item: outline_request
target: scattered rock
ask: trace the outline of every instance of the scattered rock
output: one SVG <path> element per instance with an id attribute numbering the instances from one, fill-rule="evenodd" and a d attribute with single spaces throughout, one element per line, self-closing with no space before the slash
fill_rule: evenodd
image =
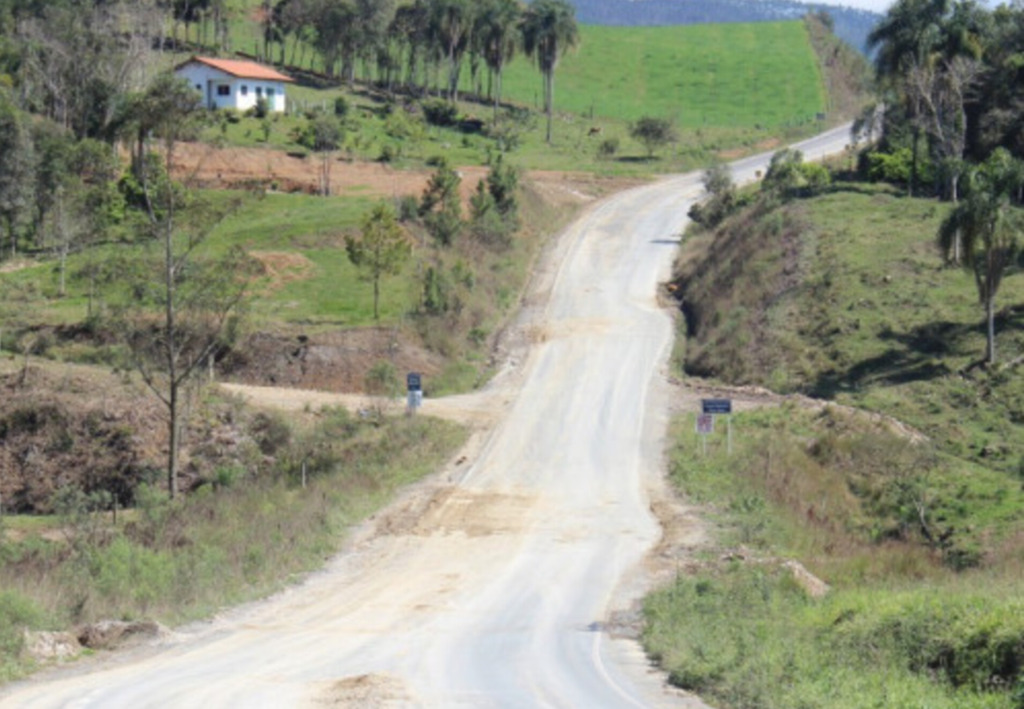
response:
<path id="1" fill-rule="evenodd" d="M 783 567 L 789 569 L 796 583 L 812 598 L 820 598 L 824 596 L 829 592 L 830 588 L 827 583 L 812 574 L 798 561 L 791 560 L 784 563 Z"/>
<path id="2" fill-rule="evenodd" d="M 35 660 L 39 662 L 46 662 L 67 659 L 76 655 L 81 651 L 82 647 L 75 635 L 68 632 L 38 631 L 25 631 L 24 635 L 25 643 L 25 652 Z"/>
<path id="3" fill-rule="evenodd" d="M 78 641 L 82 646 L 92 649 L 111 649 L 146 640 L 161 637 L 169 634 L 169 630 L 164 626 L 154 621 L 135 621 L 131 622 L 108 620 L 104 620 L 96 623 L 84 626 L 78 629 L 77 634 Z"/>

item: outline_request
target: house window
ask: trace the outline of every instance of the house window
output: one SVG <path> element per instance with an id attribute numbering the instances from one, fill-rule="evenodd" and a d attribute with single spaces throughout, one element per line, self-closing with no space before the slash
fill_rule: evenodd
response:
<path id="1" fill-rule="evenodd" d="M 247 85 L 242 85 L 240 88 L 240 94 L 243 96 L 247 96 L 248 92 L 248 88 Z"/>
<path id="2" fill-rule="evenodd" d="M 266 91 L 266 95 L 268 99 L 272 99 L 275 95 L 275 89 L 273 88 L 267 88 Z"/>
<path id="3" fill-rule="evenodd" d="M 262 97 L 262 93 L 263 91 L 262 87 L 257 86 L 255 90 L 257 98 L 258 97 Z"/>
<path id="4" fill-rule="evenodd" d="M 200 84 L 196 84 L 195 86 L 196 90 L 201 92 L 202 91 L 202 87 Z"/>
<path id="5" fill-rule="evenodd" d="M 230 96 L 231 91 L 230 90 L 230 86 L 225 84 L 217 85 L 217 96 Z"/>

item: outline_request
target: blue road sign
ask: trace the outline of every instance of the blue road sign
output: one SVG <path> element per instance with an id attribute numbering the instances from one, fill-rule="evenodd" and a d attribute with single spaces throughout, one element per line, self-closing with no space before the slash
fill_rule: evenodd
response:
<path id="1" fill-rule="evenodd" d="M 408 391 L 422 391 L 421 380 L 421 374 L 412 372 L 407 374 L 407 385 Z"/>
<path id="2" fill-rule="evenodd" d="M 732 403 L 730 399 L 702 399 L 702 413 L 716 415 L 732 413 Z"/>

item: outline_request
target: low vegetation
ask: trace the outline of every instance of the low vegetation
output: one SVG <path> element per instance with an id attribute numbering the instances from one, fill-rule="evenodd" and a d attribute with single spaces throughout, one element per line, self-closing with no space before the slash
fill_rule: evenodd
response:
<path id="1" fill-rule="evenodd" d="M 61 629 L 110 618 L 129 619 L 154 618 L 170 624 L 206 616 L 225 606 L 264 596 L 319 565 L 338 550 L 349 528 L 391 499 L 396 490 L 432 472 L 462 443 L 465 434 L 459 427 L 432 419 L 372 412 L 358 417 L 342 409 L 324 409 L 290 417 L 250 410 L 231 398 L 209 396 L 195 401 L 191 427 L 186 431 L 189 493 L 171 501 L 161 486 L 161 469 L 140 467 L 141 483 L 132 489 L 111 489 L 98 479 L 58 488 L 45 500 L 50 516 L 2 517 L 6 533 L 0 548 L 0 678 L 6 681 L 32 668 L 31 659 L 21 655 L 24 628 Z M 90 376 L 64 375 L 73 387 L 104 387 L 109 398 L 120 386 Z M 138 427 L 140 414 L 153 426 L 153 413 L 125 411 Z M 109 400 L 105 405 L 110 417 L 119 409 Z M 15 420 L 8 416 L 0 424 L 7 430 Z M 50 375 L 33 369 L 36 379 Z M 138 443 L 122 442 L 126 451 Z M 19 420 L 28 420 L 24 407 Z"/>
<path id="2" fill-rule="evenodd" d="M 834 407 L 808 410 L 788 403 L 779 409 L 736 415 L 733 421 L 733 455 L 727 453 L 723 433 L 715 434 L 704 454 L 690 415 L 676 422 L 670 478 L 689 498 L 706 506 L 717 523 L 718 548 L 646 601 L 644 645 L 678 684 L 723 707 L 1019 707 L 1024 691 L 1023 555 L 1021 543 L 1024 497 L 1020 482 L 999 472 L 964 463 L 884 422 Z M 782 562 L 794 559 L 829 585 L 827 592 Z"/>

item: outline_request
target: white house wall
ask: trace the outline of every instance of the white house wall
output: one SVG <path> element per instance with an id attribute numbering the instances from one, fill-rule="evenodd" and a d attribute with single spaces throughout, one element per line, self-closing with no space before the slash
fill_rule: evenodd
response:
<path id="1" fill-rule="evenodd" d="M 274 112 L 283 112 L 286 107 L 286 86 L 284 82 L 278 82 L 234 77 L 212 67 L 197 63 L 192 63 L 179 68 L 175 73 L 188 81 L 190 85 L 202 94 L 204 104 L 212 108 L 234 108 L 243 111 L 255 107 L 257 100 L 260 96 L 267 98 L 268 108 Z"/>

